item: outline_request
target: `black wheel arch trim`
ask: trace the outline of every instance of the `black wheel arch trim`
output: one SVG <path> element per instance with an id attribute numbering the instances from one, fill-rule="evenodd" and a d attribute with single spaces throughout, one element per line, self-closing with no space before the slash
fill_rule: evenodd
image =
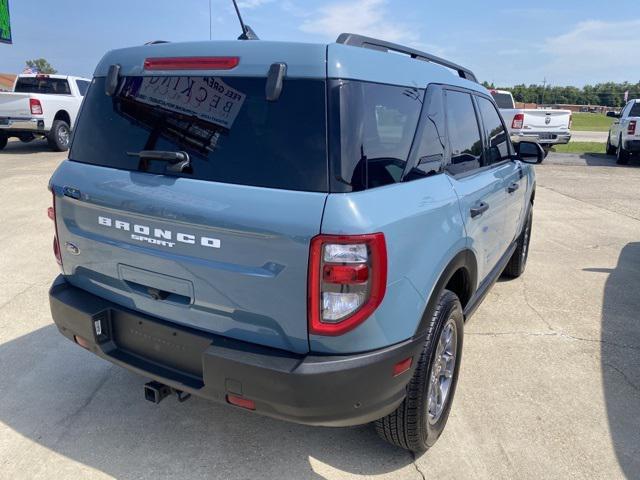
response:
<path id="1" fill-rule="evenodd" d="M 468 300 L 467 304 L 469 304 L 475 295 L 477 282 L 477 262 L 474 254 L 470 249 L 465 249 L 455 255 L 442 272 L 433 289 L 417 329 L 413 338 L 421 337 L 426 335 L 430 317 L 434 314 L 439 296 L 451 280 L 456 272 L 461 269 L 465 270 L 467 276 L 466 280 L 468 293 Z"/>

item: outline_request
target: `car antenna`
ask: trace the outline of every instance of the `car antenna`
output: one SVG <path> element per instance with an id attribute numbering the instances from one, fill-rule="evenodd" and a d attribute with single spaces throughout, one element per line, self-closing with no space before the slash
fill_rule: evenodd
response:
<path id="1" fill-rule="evenodd" d="M 244 23 L 238 6 L 236 0 L 232 0 L 242 29 L 242 34 L 238 38 L 238 40 L 259 40 L 259 38 L 250 26 Z"/>

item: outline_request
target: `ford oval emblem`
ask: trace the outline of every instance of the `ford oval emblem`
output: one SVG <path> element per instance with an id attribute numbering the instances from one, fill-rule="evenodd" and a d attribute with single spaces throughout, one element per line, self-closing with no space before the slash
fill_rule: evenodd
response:
<path id="1" fill-rule="evenodd" d="M 76 256 L 80 254 L 80 249 L 75 245 L 69 242 L 66 242 L 65 245 L 66 250 L 71 254 Z"/>

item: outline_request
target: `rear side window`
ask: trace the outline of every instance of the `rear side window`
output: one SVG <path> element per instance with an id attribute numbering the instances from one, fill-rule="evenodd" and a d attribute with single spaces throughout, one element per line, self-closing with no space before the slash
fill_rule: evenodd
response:
<path id="1" fill-rule="evenodd" d="M 447 126 L 451 152 L 451 161 L 446 169 L 453 175 L 464 173 L 482 167 L 482 157 L 483 145 L 473 103 L 470 94 L 454 91 L 446 91 Z"/>
<path id="2" fill-rule="evenodd" d="M 635 102 L 632 106 L 631 108 L 628 116 L 633 117 L 640 117 L 640 104 L 639 102 Z"/>
<path id="3" fill-rule="evenodd" d="M 330 90 L 330 103 L 332 191 L 357 191 L 395 183 L 401 180 L 416 130 L 423 102 L 424 90 L 416 88 L 378 84 L 356 81 L 333 81 Z"/>
<path id="4" fill-rule="evenodd" d="M 87 91 L 90 84 L 90 82 L 83 80 L 76 80 L 76 84 L 78 88 L 80 95 L 84 97 L 85 96 Z"/>
<path id="5" fill-rule="evenodd" d="M 51 94 L 70 95 L 71 93 L 68 81 L 65 79 L 60 79 L 44 77 L 22 77 L 17 80 L 14 91 L 18 93 Z"/>
<path id="6" fill-rule="evenodd" d="M 491 94 L 496 102 L 496 103 L 500 109 L 513 109 L 514 107 L 513 99 L 510 94 L 500 93 L 493 91 Z"/>
<path id="7" fill-rule="evenodd" d="M 120 81 L 119 93 L 112 97 L 105 95 L 105 78 L 96 78 L 87 94 L 75 134 L 70 157 L 74 161 L 127 170 L 140 170 L 156 174 L 168 174 L 167 163 L 159 160 L 143 161 L 128 154 L 145 150 L 168 151 L 186 151 L 191 159 L 191 172 L 169 174 L 196 179 L 235 184 L 305 191 L 327 191 L 328 163 L 326 150 L 326 90 L 324 81 L 287 79 L 280 97 L 276 102 L 267 102 L 265 94 L 266 78 L 216 77 L 128 77 Z"/>
<path id="8" fill-rule="evenodd" d="M 411 164 L 413 167 L 407 175 L 406 180 L 413 180 L 436 174 L 442 172 L 444 164 L 445 147 L 446 143 L 445 124 L 445 118 L 443 97 L 443 93 L 440 88 L 431 89 L 426 95 L 423 112 L 416 141 L 417 145 L 411 159 Z"/>
<path id="9" fill-rule="evenodd" d="M 488 100 L 481 97 L 476 97 L 481 115 L 483 120 L 485 131 L 485 136 L 488 141 L 488 164 L 496 163 L 510 158 L 510 149 L 507 131 L 505 129 L 501 119 L 494 105 Z"/>

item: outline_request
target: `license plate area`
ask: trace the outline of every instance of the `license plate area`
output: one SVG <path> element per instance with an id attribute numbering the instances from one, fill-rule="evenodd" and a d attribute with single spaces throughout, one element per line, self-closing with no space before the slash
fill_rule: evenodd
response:
<path id="1" fill-rule="evenodd" d="M 542 140 L 554 140 L 558 137 L 554 134 L 548 133 L 541 133 L 538 137 Z"/>
<path id="2" fill-rule="evenodd" d="M 118 350 L 145 360 L 165 369 L 170 369 L 202 380 L 202 355 L 211 344 L 212 339 L 204 334 L 199 334 L 122 311 L 112 309 L 110 317 L 111 319 L 112 339 Z"/>

